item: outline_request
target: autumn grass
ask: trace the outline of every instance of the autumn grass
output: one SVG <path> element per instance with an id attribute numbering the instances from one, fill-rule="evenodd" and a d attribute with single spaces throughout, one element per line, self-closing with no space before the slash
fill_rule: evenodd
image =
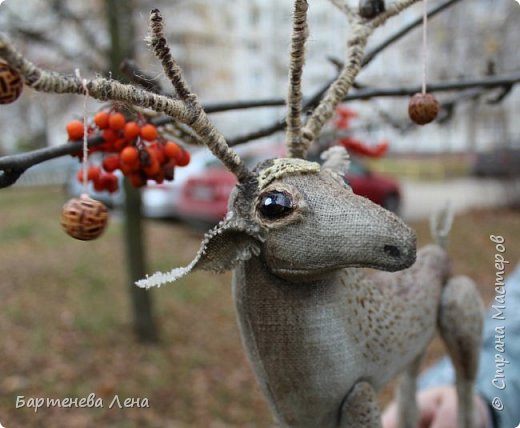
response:
<path id="1" fill-rule="evenodd" d="M 120 221 L 116 215 L 105 234 L 100 240 L 85 243 L 68 238 L 59 227 L 59 213 L 65 198 L 59 188 L 19 189 L 0 190 L 0 408 L 0 422 L 8 427 L 195 427 L 271 427 L 270 414 L 260 394 L 242 351 L 230 295 L 230 275 L 194 274 L 174 285 L 153 291 L 162 340 L 158 346 L 142 346 L 135 342 L 131 329 Z M 520 260 L 520 225 L 517 212 L 492 210 L 469 213 L 456 218 L 450 248 L 456 273 L 466 273 L 476 278 L 487 302 L 493 295 L 494 268 L 492 262 L 494 249 L 488 238 L 491 233 L 505 236 L 508 257 L 512 262 Z M 165 269 L 188 262 L 198 247 L 202 233 L 176 223 L 146 221 L 146 237 L 150 270 Z M 102 409 L 66 408 L 32 409 L 15 409 L 16 396 L 61 398 L 70 397 L 87 397 L 91 392 L 105 401 Z M 116 393 L 122 399 L 128 397 L 147 398 L 151 408 L 107 408 Z M 417 229 L 420 246 L 430 242 L 427 221 L 412 225 Z M 443 352 L 437 340 L 428 353 L 428 362 Z"/>

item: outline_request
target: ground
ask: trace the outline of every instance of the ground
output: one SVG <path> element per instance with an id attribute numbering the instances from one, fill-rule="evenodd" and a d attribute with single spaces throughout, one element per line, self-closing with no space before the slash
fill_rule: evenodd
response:
<path id="1" fill-rule="evenodd" d="M 78 242 L 66 236 L 59 225 L 59 214 L 65 198 L 60 188 L 14 189 L 0 190 L 0 423 L 9 428 L 24 427 L 158 427 L 271 427 L 270 415 L 242 352 L 230 294 L 230 275 L 194 274 L 177 284 L 152 291 L 160 323 L 162 342 L 155 346 L 136 345 L 131 329 L 120 225 L 116 216 L 103 238 L 92 242 Z M 518 211 L 486 209 L 457 216 L 453 229 L 450 247 L 455 273 L 469 274 L 477 279 L 485 300 L 489 302 L 494 292 L 494 246 L 489 239 L 489 234 L 504 235 L 508 258 L 513 264 L 520 259 L 520 226 Z M 202 233 L 177 223 L 148 221 L 145 225 L 151 270 L 163 270 L 189 262 L 195 253 Z M 16 408 L 17 397 L 44 398 L 87 397 L 92 393 L 103 400 L 104 408 L 42 408 L 35 412 L 33 408 Z M 122 401 L 128 397 L 149 400 L 149 408 L 107 408 L 116 394 Z M 418 232 L 420 246 L 430 242 L 427 220 L 411 224 Z M 428 364 L 444 351 L 437 340 L 431 347 L 427 359 Z M 382 401 L 388 401 L 389 389 L 382 396 Z"/>

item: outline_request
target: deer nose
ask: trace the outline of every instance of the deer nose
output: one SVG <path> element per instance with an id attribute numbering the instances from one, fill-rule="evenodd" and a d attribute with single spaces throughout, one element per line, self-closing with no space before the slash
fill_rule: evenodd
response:
<path id="1" fill-rule="evenodd" d="M 389 256 L 394 258 L 398 258 L 401 256 L 401 252 L 396 246 L 392 245 L 385 245 L 383 249 L 384 253 Z"/>

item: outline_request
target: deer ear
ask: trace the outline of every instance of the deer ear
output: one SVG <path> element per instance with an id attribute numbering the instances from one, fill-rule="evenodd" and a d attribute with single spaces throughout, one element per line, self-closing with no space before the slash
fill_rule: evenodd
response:
<path id="1" fill-rule="evenodd" d="M 332 170 L 342 176 L 346 174 L 349 168 L 350 164 L 350 158 L 349 154 L 345 148 L 341 146 L 333 146 L 321 154 L 321 157 L 324 162 L 322 166 L 323 168 Z"/>
<path id="2" fill-rule="evenodd" d="M 194 270 L 203 270 L 221 272 L 233 269 L 240 261 L 245 261 L 260 253 L 260 245 L 264 240 L 260 227 L 253 223 L 239 219 L 235 219 L 231 211 L 225 220 L 205 235 L 199 251 L 191 263 L 184 267 L 176 268 L 167 273 L 157 272 L 145 279 L 137 281 L 136 285 L 143 288 L 148 288 L 175 281 Z"/>

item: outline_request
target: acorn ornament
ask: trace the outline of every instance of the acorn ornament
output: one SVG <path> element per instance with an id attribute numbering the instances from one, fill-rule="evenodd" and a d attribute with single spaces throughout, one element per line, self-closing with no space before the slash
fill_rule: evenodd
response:
<path id="1" fill-rule="evenodd" d="M 104 231 L 108 222 L 108 209 L 104 204 L 91 198 L 84 193 L 80 198 L 74 198 L 70 200 L 63 206 L 61 216 L 61 224 L 66 233 L 76 239 L 86 241 L 98 238 Z"/>
<path id="2" fill-rule="evenodd" d="M 408 111 L 410 119 L 418 125 L 424 125 L 433 121 L 437 117 L 439 110 L 439 104 L 436 98 L 432 94 L 426 93 L 416 93 L 409 101 Z"/>
<path id="3" fill-rule="evenodd" d="M 8 104 L 13 102 L 18 99 L 22 92 L 24 83 L 22 78 L 20 74 L 9 66 L 6 62 L 0 59 L 0 104 Z"/>

